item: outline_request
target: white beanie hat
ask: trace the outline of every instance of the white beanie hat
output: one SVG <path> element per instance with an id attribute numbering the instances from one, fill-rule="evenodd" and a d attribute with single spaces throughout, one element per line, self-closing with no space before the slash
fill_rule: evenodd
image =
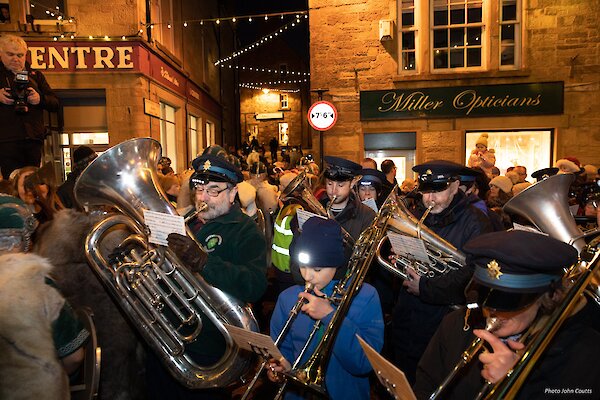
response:
<path id="1" fill-rule="evenodd" d="M 476 145 L 481 144 L 485 146 L 487 149 L 488 145 L 488 134 L 486 133 L 482 133 L 478 139 L 477 138 Z"/>
<path id="2" fill-rule="evenodd" d="M 504 175 L 510 179 L 513 185 L 516 184 L 519 180 L 519 176 L 516 171 L 512 170 L 513 171 L 509 171 Z"/>
<path id="3" fill-rule="evenodd" d="M 256 212 L 257 207 L 255 202 L 256 196 L 256 189 L 249 183 L 244 181 L 237 184 L 238 194 L 240 201 L 242 209 L 246 215 L 253 216 Z"/>
<path id="4" fill-rule="evenodd" d="M 510 193 L 513 186 L 511 179 L 506 176 L 497 176 L 492 179 L 489 183 L 489 185 L 493 185 L 497 187 L 505 193 Z"/>
<path id="5" fill-rule="evenodd" d="M 580 167 L 578 166 L 573 162 L 567 159 L 560 159 L 555 163 L 555 167 L 559 168 L 558 174 L 566 174 L 570 173 L 572 174 L 579 173 L 580 171 Z"/>

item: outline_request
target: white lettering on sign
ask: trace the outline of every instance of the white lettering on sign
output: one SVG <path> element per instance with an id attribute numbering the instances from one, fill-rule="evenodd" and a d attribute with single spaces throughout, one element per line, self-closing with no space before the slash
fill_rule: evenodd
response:
<path id="1" fill-rule="evenodd" d="M 161 66 L 161 76 L 168 81 L 172 83 L 179 88 L 180 84 L 176 77 L 171 76 L 168 71 Z"/>
<path id="2" fill-rule="evenodd" d="M 113 48 L 107 46 L 87 47 L 64 47 L 60 48 L 52 47 L 35 47 L 33 46 L 28 49 L 31 56 L 31 65 L 32 69 L 68 69 L 73 67 L 76 69 L 127 69 L 135 68 L 132 59 L 133 47 L 129 46 L 125 46 Z M 86 55 L 93 54 L 92 58 L 86 61 Z"/>

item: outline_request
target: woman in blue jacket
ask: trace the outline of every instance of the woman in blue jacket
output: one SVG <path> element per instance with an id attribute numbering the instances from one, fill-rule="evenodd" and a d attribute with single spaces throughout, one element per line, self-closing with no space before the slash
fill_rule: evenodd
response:
<path id="1" fill-rule="evenodd" d="M 302 231 L 292 244 L 290 251 L 292 256 L 298 261 L 301 275 L 305 282 L 315 286 L 312 294 L 305 291 L 303 286 L 295 285 L 282 292 L 279 297 L 271 319 L 271 335 L 274 339 L 279 335 L 293 306 L 297 303 L 299 298 L 304 298 L 305 302 L 287 334 L 282 340 L 279 346 L 285 360 L 270 363 L 269 378 L 274 381 L 282 380 L 277 372 L 288 371 L 300 353 L 316 321 L 321 320 L 321 327 L 311 342 L 299 365 L 303 364 L 314 351 L 333 315 L 336 305 L 331 303 L 326 297 L 331 295 L 337 282 L 346 272 L 346 265 L 340 225 L 335 221 L 312 216 L 302 227 Z M 380 303 L 376 290 L 368 284 L 363 284 L 353 301 L 338 333 L 326 368 L 325 387 L 330 399 L 366 399 L 370 398 L 369 373 L 372 369 L 356 337 L 357 334 L 378 351 L 383 347 L 384 325 Z M 290 382 L 287 387 L 286 399 L 303 398 L 302 388 Z"/>

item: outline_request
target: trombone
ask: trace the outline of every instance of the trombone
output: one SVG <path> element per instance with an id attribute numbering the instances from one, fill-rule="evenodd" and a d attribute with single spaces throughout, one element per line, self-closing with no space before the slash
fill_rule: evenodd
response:
<path id="1" fill-rule="evenodd" d="M 283 339 L 287 334 L 292 324 L 295 320 L 300 311 L 301 307 L 307 302 L 305 298 L 300 298 L 297 302 L 292 308 L 286 321 L 281 331 L 274 342 L 277 347 Z M 267 365 L 269 361 L 268 359 L 265 359 L 261 365 L 250 383 L 241 399 L 242 400 L 246 400 L 253 389 L 261 374 Z M 310 293 L 314 288 L 314 284 L 310 283 L 306 283 L 304 290 L 305 292 Z"/>

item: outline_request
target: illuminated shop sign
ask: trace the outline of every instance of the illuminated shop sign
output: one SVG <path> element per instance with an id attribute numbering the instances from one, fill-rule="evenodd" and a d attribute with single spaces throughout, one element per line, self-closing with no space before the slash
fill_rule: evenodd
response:
<path id="1" fill-rule="evenodd" d="M 513 84 L 474 86 L 445 87 L 399 90 L 371 91 L 361 91 L 360 96 L 360 106 L 361 120 L 385 119 L 485 117 L 494 116 L 523 115 L 563 114 L 563 82 L 545 82 L 543 83 Z"/>

